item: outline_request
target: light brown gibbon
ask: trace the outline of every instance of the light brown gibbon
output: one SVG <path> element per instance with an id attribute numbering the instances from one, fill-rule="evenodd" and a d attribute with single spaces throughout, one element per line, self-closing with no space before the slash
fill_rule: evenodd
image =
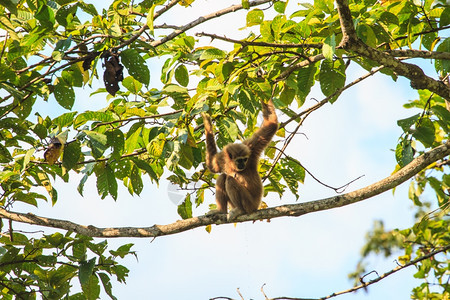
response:
<path id="1" fill-rule="evenodd" d="M 223 173 L 217 178 L 216 185 L 216 197 L 217 209 L 209 212 L 208 214 L 227 213 L 228 203 L 232 208 L 228 215 L 228 219 L 231 220 L 242 214 L 254 212 L 259 208 L 263 193 L 263 186 L 258 171 L 259 158 L 264 149 L 267 147 L 278 129 L 278 120 L 272 100 L 269 100 L 267 104 L 261 101 L 263 116 L 264 120 L 260 128 L 248 139 L 241 143 L 235 143 L 226 145 L 218 154 L 213 130 L 211 119 L 206 113 L 202 113 L 206 137 L 206 165 L 209 170 L 214 173 Z"/>

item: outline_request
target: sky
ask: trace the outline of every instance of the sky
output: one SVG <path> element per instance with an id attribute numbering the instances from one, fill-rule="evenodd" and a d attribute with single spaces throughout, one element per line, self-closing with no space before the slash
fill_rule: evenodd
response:
<path id="1" fill-rule="evenodd" d="M 318 298 L 352 287 L 347 274 L 353 272 L 360 257 L 360 249 L 364 245 L 366 232 L 372 227 L 374 220 L 382 219 L 388 229 L 410 227 L 413 220 L 410 201 L 407 197 L 408 182 L 400 186 L 394 194 L 390 191 L 362 202 L 341 208 L 291 218 L 287 217 L 261 222 L 212 226 L 211 234 L 200 228 L 155 239 L 120 238 L 107 240 L 112 249 L 131 242 L 139 260 L 130 257 L 122 261 L 130 270 L 126 285 L 115 282 L 113 290 L 118 299 L 206 299 L 222 296 L 239 299 L 237 288 L 245 299 L 264 299 L 261 287 L 269 298 L 283 296 L 311 298 Z M 417 93 L 410 88 L 407 80 L 401 78 L 396 82 L 381 74 L 376 74 L 342 94 L 336 103 L 326 105 L 308 117 L 301 129 L 301 133 L 289 147 L 287 151 L 323 182 L 333 186 L 341 186 L 360 176 L 365 175 L 350 186 L 346 192 L 364 187 L 391 174 L 396 164 L 393 150 L 402 132 L 395 121 L 416 114 L 401 107 L 407 100 L 416 98 Z M 16 210 L 35 213 L 43 216 L 70 220 L 80 224 L 104 227 L 127 226 L 148 226 L 173 223 L 180 218 L 177 213 L 177 193 L 167 182 L 161 182 L 158 186 L 151 183 L 146 175 L 143 179 L 145 186 L 140 196 L 130 196 L 125 188 L 120 185 L 118 201 L 108 197 L 102 201 L 98 195 L 93 177 L 86 183 L 84 197 L 80 196 L 76 190 L 80 177 L 74 175 L 68 184 L 59 181 L 55 183 L 60 198 L 53 208 L 50 203 L 41 203 L 38 210 L 17 205 Z M 336 299 L 407 299 L 413 286 L 418 283 L 412 277 L 414 269 L 410 268 L 393 275 L 368 288 L 368 293 L 362 291 L 337 297 Z M 333 191 L 319 184 L 307 174 L 304 185 L 300 185 L 300 197 L 298 201 L 288 193 L 281 200 L 277 195 L 263 199 L 270 206 L 310 201 L 336 195 Z M 181 24 L 218 9 L 238 2 L 197 0 L 188 12 L 181 8 L 156 23 Z M 219 21 L 209 22 L 188 33 L 206 32 L 226 35 L 235 38 L 247 36 L 247 31 L 240 31 L 245 25 L 245 13 L 237 13 Z M 87 87 L 77 92 L 76 110 L 99 109 L 107 103 L 105 94 L 88 97 L 93 90 Z M 376 271 L 381 274 L 397 267 L 393 257 L 386 259 L 373 257 L 367 269 Z M 151 66 L 151 85 L 158 87 L 159 69 L 164 60 Z M 40 106 L 41 111 L 58 114 L 57 105 L 53 98 Z M 301 110 L 316 103 L 313 99 L 324 99 L 316 86 Z M 353 65 L 348 73 L 347 84 L 366 72 Z M 207 211 L 207 204 L 193 212 L 199 216 Z M 295 11 L 297 4 L 291 1 L 288 8 Z M 214 204 L 213 194 L 209 194 L 206 201 Z M 102 299 L 109 299 L 103 292 Z"/>

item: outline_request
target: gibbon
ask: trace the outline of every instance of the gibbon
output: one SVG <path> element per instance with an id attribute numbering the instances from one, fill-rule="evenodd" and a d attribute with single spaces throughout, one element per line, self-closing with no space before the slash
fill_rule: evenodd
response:
<path id="1" fill-rule="evenodd" d="M 202 113 L 206 137 L 206 165 L 209 170 L 214 173 L 223 173 L 217 178 L 216 185 L 216 197 L 217 209 L 209 212 L 208 215 L 220 213 L 227 213 L 228 203 L 232 208 L 228 215 L 228 219 L 231 220 L 242 214 L 254 212 L 259 208 L 262 199 L 263 191 L 263 187 L 261 179 L 258 172 L 258 164 L 260 155 L 270 142 L 278 129 L 278 120 L 272 100 L 269 100 L 267 104 L 261 101 L 263 116 L 264 120 L 260 128 L 248 139 L 241 143 L 235 143 L 226 145 L 221 152 L 217 153 L 216 145 L 210 117 L 206 113 Z"/>

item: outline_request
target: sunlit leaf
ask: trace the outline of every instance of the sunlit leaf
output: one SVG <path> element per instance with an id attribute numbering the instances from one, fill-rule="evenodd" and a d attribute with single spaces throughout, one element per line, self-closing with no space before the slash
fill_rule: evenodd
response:
<path id="1" fill-rule="evenodd" d="M 262 10 L 260 9 L 254 9 L 250 11 L 247 14 L 246 20 L 247 26 L 259 25 L 264 19 L 264 14 Z"/>
<path id="2" fill-rule="evenodd" d="M 183 65 L 179 65 L 175 70 L 175 78 L 179 84 L 185 87 L 189 84 L 189 75 L 186 66 L 182 64 Z"/>
<path id="3" fill-rule="evenodd" d="M 188 193 L 185 199 L 178 207 L 178 214 L 184 219 L 192 218 L 192 203 L 190 198 L 192 197 Z"/>

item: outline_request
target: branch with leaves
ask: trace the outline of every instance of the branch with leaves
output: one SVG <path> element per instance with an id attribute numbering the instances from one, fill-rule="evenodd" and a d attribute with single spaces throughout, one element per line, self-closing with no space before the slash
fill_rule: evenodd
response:
<path id="1" fill-rule="evenodd" d="M 402 62 L 387 54 L 370 47 L 359 39 L 355 30 L 353 20 L 348 4 L 348 0 L 336 0 L 343 37 L 340 43 L 339 47 L 353 52 L 377 62 L 381 65 L 390 68 L 400 75 L 409 79 L 413 88 L 418 89 L 428 89 L 445 99 L 450 100 L 450 87 L 446 85 L 442 82 L 434 79 L 426 75 L 421 68 L 414 64 Z"/>
<path id="2" fill-rule="evenodd" d="M 406 181 L 418 173 L 431 164 L 436 162 L 450 154 L 450 141 L 445 144 L 435 148 L 423 154 L 416 158 L 409 164 L 392 175 L 380 181 L 361 189 L 344 194 L 323 199 L 296 204 L 285 205 L 259 210 L 252 214 L 240 216 L 234 222 L 228 222 L 225 215 L 207 216 L 196 217 L 178 221 L 171 224 L 137 228 L 133 227 L 104 228 L 100 228 L 90 225 L 86 226 L 77 224 L 70 221 L 48 218 L 29 214 L 13 212 L 0 208 L 0 217 L 27 224 L 61 229 L 71 231 L 91 237 L 106 237 L 110 238 L 119 237 L 156 237 L 174 234 L 200 227 L 216 224 L 217 225 L 229 223 L 238 223 L 277 218 L 285 216 L 298 216 L 348 205 L 367 199 L 391 189 Z"/>

